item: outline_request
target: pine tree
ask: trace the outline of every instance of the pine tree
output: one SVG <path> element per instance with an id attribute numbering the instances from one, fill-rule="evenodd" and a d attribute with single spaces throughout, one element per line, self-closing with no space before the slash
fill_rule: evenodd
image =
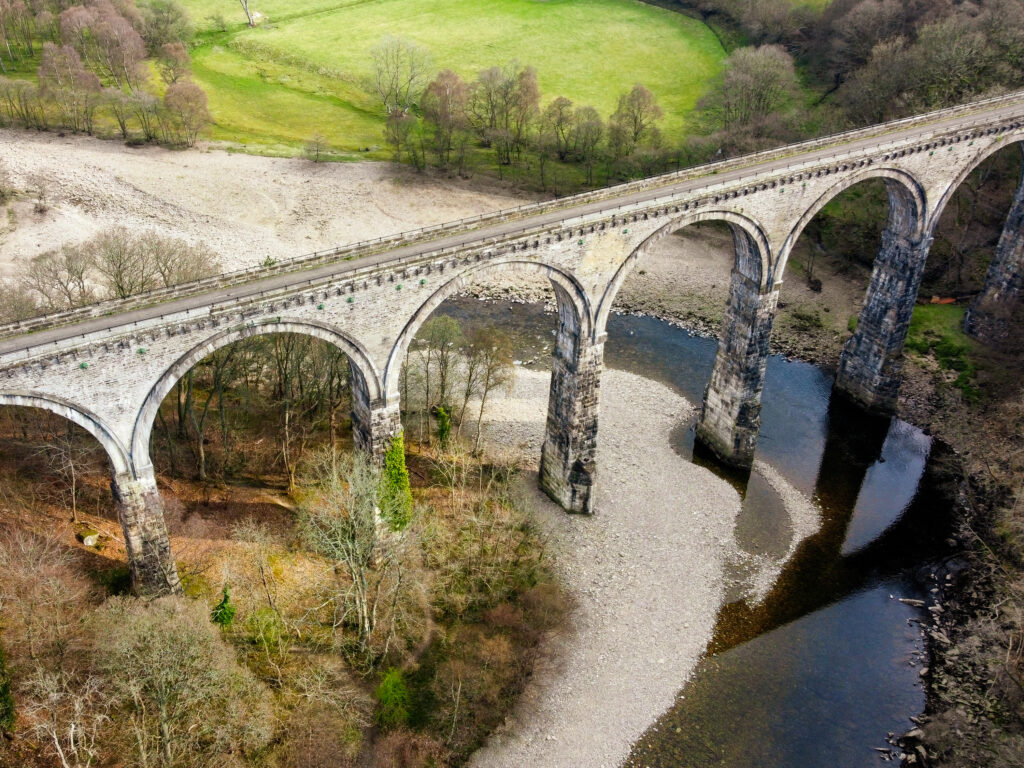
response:
<path id="1" fill-rule="evenodd" d="M 237 611 L 236 606 L 231 602 L 229 588 L 226 584 L 223 589 L 222 598 L 220 602 L 211 612 L 211 620 L 226 630 L 230 629 Z"/>

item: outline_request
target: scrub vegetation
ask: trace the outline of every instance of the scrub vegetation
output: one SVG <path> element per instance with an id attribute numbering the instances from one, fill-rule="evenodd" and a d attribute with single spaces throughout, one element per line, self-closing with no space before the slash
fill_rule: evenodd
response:
<path id="1" fill-rule="evenodd" d="M 506 716 L 532 672 L 542 637 L 568 622 L 569 600 L 547 565 L 547 545 L 520 490 L 517 462 L 488 450 L 476 433 L 488 395 L 507 382 L 512 359 L 501 333 L 464 334 L 456 321 L 440 316 L 427 322 L 406 364 L 407 423 L 421 425 L 420 438 L 397 435 L 389 442 L 383 467 L 353 448 L 347 416 L 351 403 L 347 357 L 321 341 L 283 333 L 249 339 L 217 351 L 185 375 L 160 409 L 154 454 L 185 595 L 148 601 L 127 596 L 124 554 L 102 451 L 90 435 L 51 414 L 5 409 L 0 418 L 5 449 L 0 460 L 0 732 L 0 764 L 26 766 L 318 766 L 458 766 Z M 436 414 L 453 413 L 446 442 L 434 439 Z"/>

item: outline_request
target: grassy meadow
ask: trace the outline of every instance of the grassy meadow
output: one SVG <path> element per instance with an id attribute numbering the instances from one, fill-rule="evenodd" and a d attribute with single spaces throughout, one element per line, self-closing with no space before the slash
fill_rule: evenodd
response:
<path id="1" fill-rule="evenodd" d="M 226 0 L 184 0 L 200 35 L 193 56 L 194 79 L 206 90 L 215 122 L 213 137 L 269 153 L 292 153 L 316 132 L 324 136 L 332 147 L 354 157 L 384 157 L 383 116 L 376 100 L 363 85 L 372 71 L 371 49 L 387 34 L 412 40 L 430 49 L 435 69 L 451 68 L 469 81 L 482 69 L 514 60 L 536 67 L 544 103 L 562 94 L 580 104 L 592 104 L 606 117 L 614 110 L 618 96 L 640 81 L 654 92 L 665 114 L 661 128 L 670 142 L 683 137 L 687 117 L 726 56 L 711 30 L 695 19 L 633 0 L 351 0 L 341 3 L 324 0 L 251 0 L 250 10 L 263 15 L 259 27 L 248 29 L 240 4 Z"/>

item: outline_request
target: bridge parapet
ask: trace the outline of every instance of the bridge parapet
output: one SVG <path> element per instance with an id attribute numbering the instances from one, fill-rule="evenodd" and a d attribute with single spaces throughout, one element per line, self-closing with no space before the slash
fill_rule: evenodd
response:
<path id="1" fill-rule="evenodd" d="M 0 326 L 0 338 L 16 335 L 202 294 L 286 274 L 299 273 L 324 265 L 336 264 L 393 252 L 414 243 L 423 250 L 417 257 L 445 251 L 450 247 L 441 242 L 439 249 L 429 250 L 430 243 L 450 235 L 464 239 L 478 232 L 484 240 L 486 228 L 523 220 L 525 226 L 501 237 L 529 237 L 539 230 L 528 221 L 544 214 L 567 214 L 568 218 L 555 215 L 555 221 L 573 222 L 573 209 L 598 206 L 598 218 L 607 217 L 610 209 L 625 214 L 678 200 L 681 193 L 670 190 L 651 199 L 616 207 L 602 205 L 646 191 L 656 191 L 704 179 L 687 202 L 710 205 L 804 180 L 808 172 L 831 174 L 850 170 L 854 162 L 881 157 L 885 162 L 946 144 L 951 131 L 940 123 L 955 117 L 978 115 L 975 121 L 957 125 L 955 132 L 965 138 L 987 136 L 1020 128 L 1024 110 L 1024 93 L 1015 93 L 870 127 L 841 133 L 555 200 L 535 203 L 307 254 L 275 263 L 250 267 L 120 300 L 112 300 L 69 311 Z M 997 127 L 986 111 L 1021 103 L 1021 114 L 1011 115 Z M 908 139 L 892 135 L 934 123 L 937 129 Z M 788 158 L 794 162 L 762 172 L 757 166 Z M 809 152 L 832 147 L 837 150 L 822 157 L 807 158 Z M 740 183 L 721 177 L 748 170 Z M 576 217 L 584 224 L 592 218 L 593 211 Z M 397 266 L 406 259 L 396 254 L 391 263 Z M 868 146 L 851 146 L 867 141 Z"/>

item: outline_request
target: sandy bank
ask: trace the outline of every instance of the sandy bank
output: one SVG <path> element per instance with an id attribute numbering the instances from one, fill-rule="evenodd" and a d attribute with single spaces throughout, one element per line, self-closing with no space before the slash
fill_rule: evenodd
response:
<path id="1" fill-rule="evenodd" d="M 154 147 L 129 148 L 120 142 L 0 129 L 0 164 L 22 195 L 0 220 L 0 278 L 16 273 L 18 266 L 39 253 L 67 242 L 78 242 L 113 224 L 152 230 L 209 246 L 219 254 L 226 270 L 294 256 L 317 250 L 519 205 L 527 200 L 481 181 L 437 179 L 391 163 L 312 163 L 303 159 L 269 158 L 215 151 L 177 151 Z M 38 190 L 44 190 L 48 209 L 44 214 L 33 211 Z"/>

